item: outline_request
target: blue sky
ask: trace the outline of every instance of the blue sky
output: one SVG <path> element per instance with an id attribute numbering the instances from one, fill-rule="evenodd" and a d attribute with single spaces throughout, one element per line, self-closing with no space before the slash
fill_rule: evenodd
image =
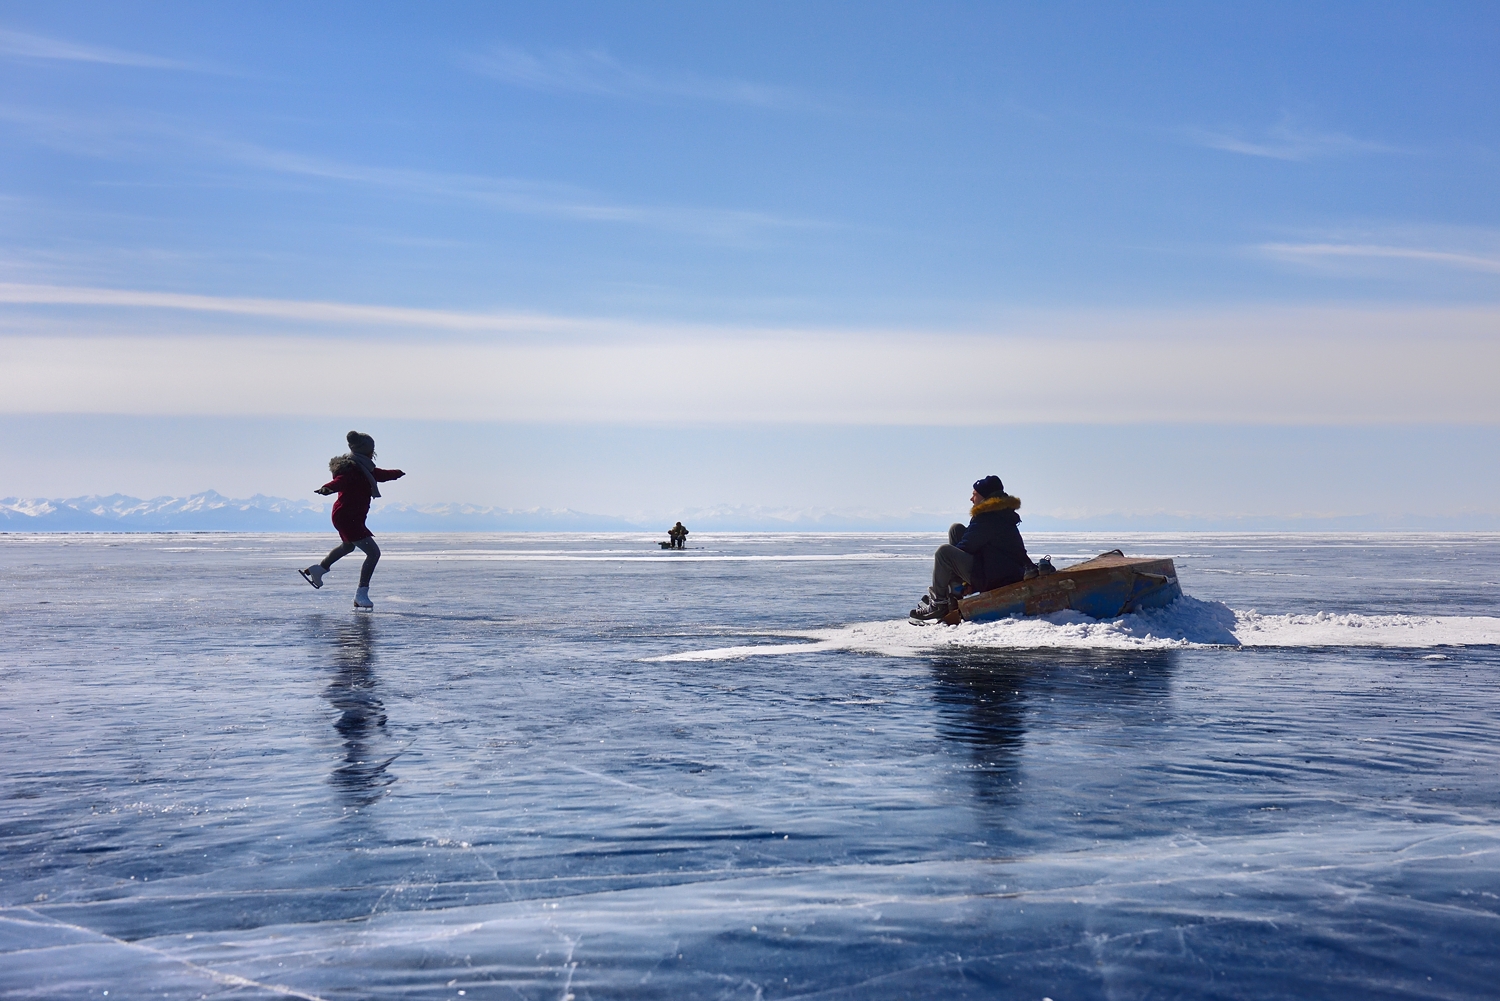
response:
<path id="1" fill-rule="evenodd" d="M 1212 515 L 1426 511 L 1499 513 L 1500 213 L 1500 15 L 1488 4 L 1060 4 L 261 5 L 0 3 L 0 454 L 6 495 L 217 490 L 297 495 L 350 425 L 403 445 L 409 498 L 646 514 L 720 504 L 898 511 L 961 509 L 967 481 L 994 470 L 1058 515 L 1169 510 Z M 1048 471 L 1107 466 L 1127 477 L 1111 486 Z M 1434 454 L 1474 467 L 1441 487 L 1429 477 Z M 1327 461 L 1288 461 L 1285 441 L 1321 442 Z M 653 458 L 691 441 L 665 477 Z"/>

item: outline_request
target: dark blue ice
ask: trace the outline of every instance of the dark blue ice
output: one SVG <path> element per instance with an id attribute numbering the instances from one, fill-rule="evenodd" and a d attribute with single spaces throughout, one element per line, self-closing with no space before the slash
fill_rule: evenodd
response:
<path id="1" fill-rule="evenodd" d="M 901 618 L 921 589 L 934 536 L 707 536 L 685 554 L 662 553 L 644 536 L 383 536 L 373 615 L 351 610 L 355 568 L 341 565 L 317 593 L 294 573 L 326 548 L 321 536 L 0 536 L 0 740 L 0 996 L 32 998 L 809 998 L 1483 998 L 1500 984 L 1500 700 L 1499 537 L 1034 537 L 1031 548 L 1068 562 L 1111 547 L 1175 557 L 1185 591 L 1207 606 L 1267 615 L 1420 616 L 1403 645 L 1344 647 L 1315 642 L 1266 647 L 1068 647 L 856 650 L 819 648 L 697 661 L 655 659 L 694 651 L 799 643 L 818 631 Z"/>

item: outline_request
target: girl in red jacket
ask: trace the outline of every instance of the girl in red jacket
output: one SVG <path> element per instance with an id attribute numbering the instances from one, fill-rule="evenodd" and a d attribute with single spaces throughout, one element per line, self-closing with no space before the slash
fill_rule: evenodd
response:
<path id="1" fill-rule="evenodd" d="M 346 437 L 350 452 L 330 460 L 329 467 L 334 478 L 314 492 L 324 495 L 339 494 L 332 510 L 332 521 L 342 540 L 322 561 L 299 572 L 315 588 L 322 587 L 322 579 L 336 561 L 359 547 L 365 554 L 354 604 L 356 608 L 373 609 L 368 593 L 371 577 L 380 557 L 380 550 L 365 522 L 372 498 L 381 496 L 377 483 L 398 479 L 405 474 L 400 470 L 386 470 L 375 467 L 374 437 L 351 430 Z"/>

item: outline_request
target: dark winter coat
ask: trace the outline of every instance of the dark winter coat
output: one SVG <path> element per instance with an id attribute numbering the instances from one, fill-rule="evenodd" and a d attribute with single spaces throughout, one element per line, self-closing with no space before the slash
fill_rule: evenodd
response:
<path id="1" fill-rule="evenodd" d="M 1016 512 L 1020 505 L 1019 498 L 1004 494 L 982 500 L 971 508 L 971 522 L 958 544 L 960 549 L 974 557 L 973 577 L 970 583 L 976 591 L 985 591 L 1020 581 L 1032 566 L 1018 528 L 1020 519 Z"/>
<path id="2" fill-rule="evenodd" d="M 338 496 L 332 508 L 332 521 L 343 542 L 352 542 L 373 536 L 364 523 L 372 501 L 372 487 L 369 479 L 359 467 L 351 463 L 319 490 L 324 493 L 337 492 Z M 403 471 L 375 468 L 372 473 L 376 481 L 383 482 L 396 479 L 404 475 Z"/>

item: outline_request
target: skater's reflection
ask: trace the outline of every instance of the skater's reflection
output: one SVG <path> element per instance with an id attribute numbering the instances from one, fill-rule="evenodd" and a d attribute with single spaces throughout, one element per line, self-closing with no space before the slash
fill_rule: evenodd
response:
<path id="1" fill-rule="evenodd" d="M 369 618 L 361 616 L 336 628 L 336 672 L 324 695 L 341 714 L 334 724 L 344 743 L 344 760 L 333 770 L 331 783 L 351 805 L 366 806 L 380 799 L 396 777 L 386 771 L 399 752 L 390 753 L 385 734 L 386 714 L 378 696 L 373 666 L 373 624 Z"/>

